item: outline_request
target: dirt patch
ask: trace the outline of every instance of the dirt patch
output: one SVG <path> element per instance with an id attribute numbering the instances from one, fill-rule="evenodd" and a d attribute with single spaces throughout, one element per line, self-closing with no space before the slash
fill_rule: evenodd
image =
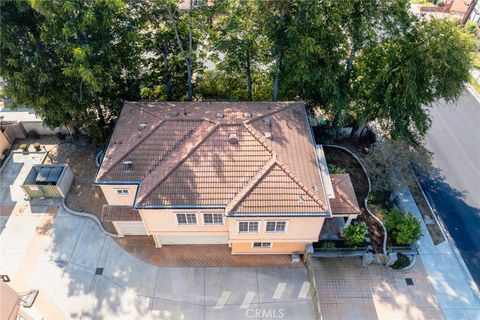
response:
<path id="1" fill-rule="evenodd" d="M 352 155 L 345 151 L 337 148 L 323 146 L 328 165 L 332 164 L 338 167 L 345 169 L 350 176 L 361 211 L 361 213 L 356 220 L 365 222 L 367 225 L 373 248 L 376 253 L 383 253 L 383 246 L 384 232 L 380 223 L 365 211 L 365 199 L 368 194 L 368 179 L 360 164 L 358 162 Z M 356 154 L 360 152 L 357 150 Z"/>
<path id="2" fill-rule="evenodd" d="M 417 183 L 409 183 L 409 188 L 413 197 L 422 216 L 429 232 L 433 241 L 435 245 L 439 244 L 445 241 L 443 234 L 433 214 L 428 205 L 424 196 Z"/>

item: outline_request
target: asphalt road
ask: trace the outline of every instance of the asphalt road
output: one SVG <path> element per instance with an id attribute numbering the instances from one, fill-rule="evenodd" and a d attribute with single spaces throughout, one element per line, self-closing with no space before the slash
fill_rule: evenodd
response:
<path id="1" fill-rule="evenodd" d="M 454 240 L 462 255 L 476 283 L 480 288 L 480 104 L 470 92 L 466 91 L 454 104 L 437 103 L 431 110 L 432 126 L 426 138 L 426 147 L 434 153 L 433 163 L 438 170 L 438 176 L 433 175 L 421 181 L 422 186 L 427 196 Z"/>

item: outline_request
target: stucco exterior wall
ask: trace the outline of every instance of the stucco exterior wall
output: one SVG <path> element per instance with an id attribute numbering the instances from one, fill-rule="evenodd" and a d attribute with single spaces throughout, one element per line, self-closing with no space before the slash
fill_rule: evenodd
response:
<path id="1" fill-rule="evenodd" d="M 252 248 L 252 242 L 235 242 L 231 244 L 232 254 L 259 254 L 278 253 L 276 254 L 284 253 L 288 254 L 295 253 L 304 253 L 306 246 L 311 243 L 286 242 L 272 242 L 272 248 Z"/>
<path id="2" fill-rule="evenodd" d="M 107 202 L 111 205 L 126 206 L 133 206 L 136 192 L 138 187 L 135 185 L 99 185 L 105 197 Z M 128 195 L 117 195 L 117 189 L 128 189 Z"/>
<path id="3" fill-rule="evenodd" d="M 228 232 L 228 224 L 224 216 L 224 225 L 214 225 L 204 224 L 203 217 L 203 213 L 224 213 L 224 209 L 203 209 L 189 210 L 181 209 L 183 210 L 161 209 L 142 209 L 140 213 L 150 234 L 156 233 L 169 232 L 182 233 L 186 232 L 190 233 L 195 232 Z M 197 215 L 197 225 L 178 225 L 177 222 L 176 213 L 192 213 Z"/>
<path id="4" fill-rule="evenodd" d="M 320 217 L 280 217 L 276 218 L 229 218 L 229 229 L 230 239 L 233 243 L 236 240 L 283 240 L 296 241 L 313 242 L 318 240 L 318 237 L 324 222 L 324 218 Z M 238 233 L 238 221 L 259 221 L 259 233 Z M 267 221 L 287 221 L 286 232 L 284 233 L 274 233 L 265 231 Z"/>

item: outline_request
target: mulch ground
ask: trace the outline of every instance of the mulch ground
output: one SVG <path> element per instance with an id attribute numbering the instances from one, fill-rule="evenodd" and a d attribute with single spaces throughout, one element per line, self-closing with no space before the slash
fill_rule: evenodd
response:
<path id="1" fill-rule="evenodd" d="M 365 210 L 365 199 L 368 194 L 368 180 L 362 168 L 359 164 L 356 159 L 351 156 L 348 152 L 337 148 L 327 147 L 324 146 L 325 155 L 328 163 L 345 169 L 350 176 L 361 211 L 361 215 L 358 216 L 357 220 L 366 223 L 375 253 L 383 253 L 383 244 L 384 234 L 382 226 Z M 361 159 L 362 157 L 360 151 L 355 148 L 348 142 L 338 144 L 349 149 L 350 150 Z"/>

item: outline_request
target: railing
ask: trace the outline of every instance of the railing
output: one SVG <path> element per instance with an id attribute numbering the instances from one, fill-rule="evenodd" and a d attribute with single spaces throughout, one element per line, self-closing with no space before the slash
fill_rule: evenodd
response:
<path id="1" fill-rule="evenodd" d="M 362 255 L 369 251 L 367 247 L 365 246 L 358 246 L 360 247 L 352 248 L 314 248 L 314 252 L 312 254 L 313 257 L 351 257 L 364 256 Z"/>

